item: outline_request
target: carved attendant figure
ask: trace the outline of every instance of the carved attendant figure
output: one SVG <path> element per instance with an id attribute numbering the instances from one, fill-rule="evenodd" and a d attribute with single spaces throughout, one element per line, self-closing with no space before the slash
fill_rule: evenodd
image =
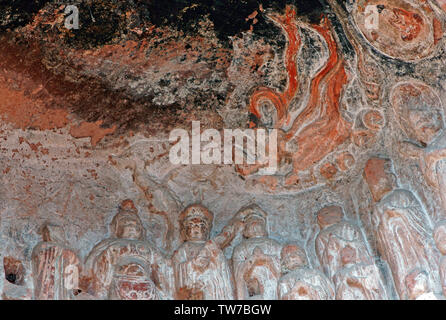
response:
<path id="1" fill-rule="evenodd" d="M 420 270 L 426 272 L 429 278 L 429 287 L 437 281 L 433 280 L 439 277 L 434 270 L 435 260 L 435 255 L 432 249 L 428 222 L 424 212 L 418 201 L 410 191 L 397 189 L 382 199 L 375 209 L 373 216 L 373 221 L 377 243 L 378 250 L 383 258 L 389 265 L 393 275 L 397 291 L 401 299 L 410 299 L 410 291 L 407 285 L 408 278 L 414 270 Z"/>
<path id="2" fill-rule="evenodd" d="M 374 262 L 368 251 L 365 243 L 358 227 L 344 220 L 343 215 L 342 208 L 338 206 L 328 206 L 319 211 L 317 216 L 317 220 L 321 230 L 316 239 L 316 253 L 323 268 L 326 275 L 335 282 L 336 299 L 361 299 L 365 300 L 376 299 L 386 299 L 387 297 L 381 274 Z"/>
<path id="3" fill-rule="evenodd" d="M 279 281 L 278 288 L 278 295 L 280 300 L 333 300 L 334 296 L 334 289 L 328 278 L 319 271 L 309 268 L 307 258 L 304 250 L 296 245 L 287 245 L 282 250 L 281 254 L 282 272 L 282 276 Z"/>
<path id="4" fill-rule="evenodd" d="M 400 143 L 399 151 L 403 156 L 412 158 L 417 160 L 428 184 L 433 188 L 441 202 L 443 212 L 436 216 L 442 216 L 442 220 L 446 215 L 446 193 L 444 192 L 446 184 L 446 139 L 444 107 L 440 98 L 434 90 L 426 84 L 416 81 L 402 82 L 394 87 L 391 94 L 391 100 L 394 112 L 402 130 L 409 139 L 409 143 L 404 141 Z"/>
<path id="5" fill-rule="evenodd" d="M 357 251 L 358 259 L 362 262 L 369 262 L 370 258 L 366 247 L 361 238 L 361 235 L 357 227 L 343 220 L 343 212 L 341 207 L 337 206 L 327 206 L 318 212 L 317 217 L 317 221 L 321 230 L 315 240 L 316 253 L 325 273 L 329 278 L 333 277 L 335 273 L 341 269 L 343 265 L 341 259 L 340 252 L 347 246 L 354 247 Z"/>
<path id="6" fill-rule="evenodd" d="M 419 269 L 415 269 L 405 278 L 405 282 L 408 293 L 408 299 L 413 300 L 439 300 L 436 296 L 431 290 L 429 283 L 429 277 L 426 271 Z"/>
<path id="7" fill-rule="evenodd" d="M 101 242 L 93 249 L 87 259 L 86 266 L 90 271 L 93 279 L 95 295 L 100 299 L 141 300 L 170 299 L 172 271 L 170 264 L 158 250 L 145 241 L 145 230 L 139 217 L 136 208 L 131 200 L 124 200 L 121 205 L 119 212 L 113 219 L 111 225 L 112 237 Z"/>
<path id="8" fill-rule="evenodd" d="M 258 299 L 273 300 L 277 299 L 277 284 L 280 277 L 280 263 L 281 245 L 274 240 L 268 238 L 266 219 L 266 214 L 257 206 L 253 205 L 241 210 L 239 214 L 245 216 L 245 227 L 243 232 L 244 240 L 234 250 L 232 259 L 234 274 L 236 285 L 237 298 L 241 300 L 250 299 Z"/>
<path id="9" fill-rule="evenodd" d="M 242 225 L 240 220 L 234 219 L 232 224 L 226 227 L 220 235 L 209 241 L 209 235 L 212 228 L 213 214 L 200 204 L 188 206 L 180 216 L 180 225 L 183 238 L 185 241 L 177 250 L 172 257 L 175 273 L 176 291 L 175 295 L 177 299 L 204 300 L 232 300 L 234 296 L 231 272 L 225 256 L 222 251 L 234 238 L 238 230 Z"/>
<path id="10" fill-rule="evenodd" d="M 67 245 L 65 240 L 64 231 L 60 226 L 45 224 L 42 228 L 41 232 L 43 241 L 36 245 L 32 253 L 32 261 L 34 285 L 34 298 L 37 300 L 70 300 L 75 298 L 75 294 L 78 288 L 78 284 L 80 269 L 80 263 L 77 256 Z"/>

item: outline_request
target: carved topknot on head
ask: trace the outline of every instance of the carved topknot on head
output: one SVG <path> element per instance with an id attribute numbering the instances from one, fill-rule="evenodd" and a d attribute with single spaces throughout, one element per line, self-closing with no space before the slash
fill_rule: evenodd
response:
<path id="1" fill-rule="evenodd" d="M 267 225 L 267 213 L 262 210 L 258 205 L 253 204 L 248 206 L 241 209 L 237 214 L 239 218 L 245 222 L 245 227 L 243 231 L 243 235 L 245 238 L 264 237 L 268 236 Z"/>
<path id="2" fill-rule="evenodd" d="M 249 219 L 253 218 L 257 218 L 263 220 L 266 224 L 267 218 L 267 213 L 262 210 L 259 206 L 255 204 L 251 204 L 251 205 L 244 207 L 240 209 L 237 215 L 243 220 L 246 221 Z"/>
<path id="3" fill-rule="evenodd" d="M 442 220 L 444 221 L 439 222 L 436 226 L 433 233 L 433 237 L 436 245 L 438 249 L 442 255 L 446 255 L 446 220 Z"/>

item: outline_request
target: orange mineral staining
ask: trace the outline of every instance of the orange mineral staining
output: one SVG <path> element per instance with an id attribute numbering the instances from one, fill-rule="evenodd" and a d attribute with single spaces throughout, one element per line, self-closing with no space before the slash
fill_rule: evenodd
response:
<path id="1" fill-rule="evenodd" d="M 67 116 L 68 112 L 61 109 L 48 109 L 42 101 L 33 99 L 25 95 L 24 91 L 13 90 L 0 82 L 0 119 L 11 124 L 16 128 L 25 129 L 30 129 L 47 130 L 58 129 L 66 126 L 68 122 Z"/>
<path id="2" fill-rule="evenodd" d="M 81 123 L 78 127 L 72 127 L 70 130 L 70 134 L 75 138 L 82 138 L 91 137 L 91 145 L 94 147 L 107 135 L 114 133 L 117 127 L 115 125 L 111 128 L 107 128 L 105 129 L 101 127 L 103 120 L 98 121 L 93 123 L 85 122 Z"/>
<path id="3" fill-rule="evenodd" d="M 297 67 L 296 61 L 301 42 L 296 21 L 296 10 L 291 7 L 287 7 L 285 15 L 272 15 L 271 19 L 279 25 L 286 34 L 288 40 L 288 44 L 286 50 L 286 67 L 288 74 L 288 83 L 285 91 L 281 93 L 269 88 L 257 88 L 251 97 L 249 111 L 259 119 L 262 118 L 259 109 L 262 102 L 268 101 L 273 104 L 277 111 L 278 123 L 282 123 L 285 117 L 290 102 L 296 94 L 298 88 Z"/>

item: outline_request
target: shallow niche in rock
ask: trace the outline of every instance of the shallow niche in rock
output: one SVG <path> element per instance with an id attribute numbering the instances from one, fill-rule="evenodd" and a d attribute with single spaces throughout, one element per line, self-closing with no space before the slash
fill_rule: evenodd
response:
<path id="1" fill-rule="evenodd" d="M 12 257 L 5 257 L 3 261 L 5 278 L 7 281 L 15 285 L 19 285 L 20 286 L 24 284 L 24 282 L 25 270 L 21 261 L 16 259 Z"/>

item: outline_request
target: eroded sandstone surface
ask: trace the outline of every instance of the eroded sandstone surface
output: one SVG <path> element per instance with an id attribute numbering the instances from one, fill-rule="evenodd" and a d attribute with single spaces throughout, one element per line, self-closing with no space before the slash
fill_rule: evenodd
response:
<path id="1" fill-rule="evenodd" d="M 41 1 L 0 1 L 0 299 L 319 299 L 446 299 L 446 78 L 446 2 L 442 0 L 305 0 L 193 1 L 105 0 Z M 223 135 L 224 129 L 277 130 L 277 170 L 272 174 L 266 171 L 267 164 L 261 161 L 241 164 L 173 164 L 170 155 L 179 142 L 168 138 L 173 129 L 183 129 L 190 133 L 194 122 L 199 122 L 201 133 L 210 128 Z M 79 30 L 65 27 L 66 9 L 70 4 L 79 9 Z"/>

